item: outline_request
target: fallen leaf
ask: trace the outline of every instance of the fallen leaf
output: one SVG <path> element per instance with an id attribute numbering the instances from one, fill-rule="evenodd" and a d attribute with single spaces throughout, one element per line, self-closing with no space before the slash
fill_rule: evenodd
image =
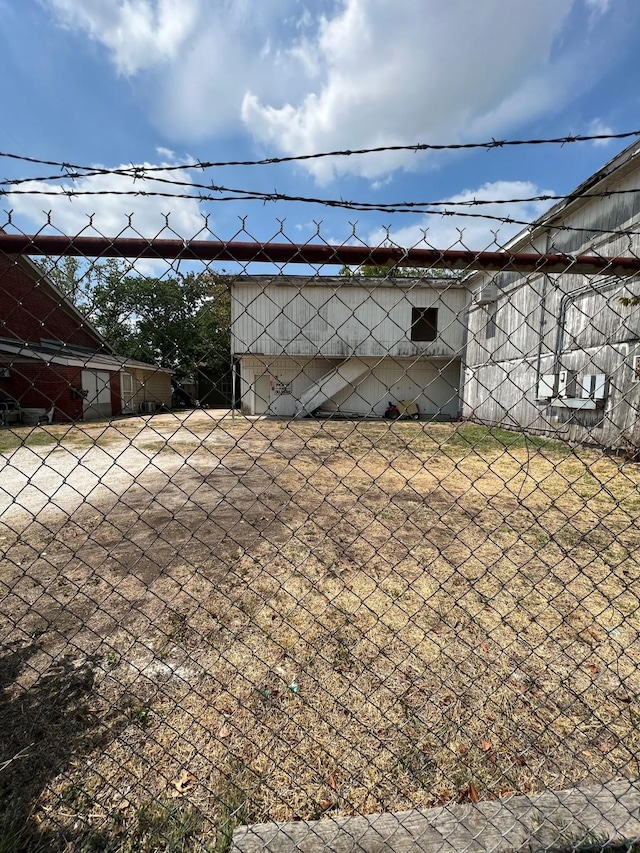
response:
<path id="1" fill-rule="evenodd" d="M 120 811 L 123 811 L 130 807 L 130 801 L 126 799 L 123 799 L 116 808 Z"/>
<path id="2" fill-rule="evenodd" d="M 331 789 L 335 791 L 337 788 L 335 778 L 333 774 L 329 776 L 328 780 L 328 784 Z"/>
<path id="3" fill-rule="evenodd" d="M 500 798 L 505 797 L 509 797 L 515 794 L 515 792 L 513 788 L 504 788 L 499 791 L 498 795 Z"/>
<path id="4" fill-rule="evenodd" d="M 458 802 L 463 803 L 476 803 L 479 801 L 480 797 L 477 790 L 475 785 L 470 785 L 460 791 L 460 795 L 458 798 Z"/>
<path id="5" fill-rule="evenodd" d="M 477 791 L 473 785 L 470 785 L 465 788 L 459 790 L 457 798 L 457 802 L 460 803 L 477 802 L 479 798 L 477 792 Z"/>
<path id="6" fill-rule="evenodd" d="M 232 709 L 229 705 L 225 705 L 220 709 L 222 713 L 228 716 L 232 715 Z"/>
<path id="7" fill-rule="evenodd" d="M 172 793 L 172 797 L 176 797 L 188 792 L 192 788 L 195 781 L 195 776 L 194 776 L 183 769 L 177 778 L 173 780 L 172 784 L 175 789 Z"/>
<path id="8" fill-rule="evenodd" d="M 480 645 L 480 647 L 484 653 L 488 653 L 488 647 L 486 643 L 484 642 L 483 641 Z"/>
<path id="9" fill-rule="evenodd" d="M 459 751 L 460 755 L 464 755 L 463 756 L 468 754 L 468 747 L 464 745 L 460 745 L 459 747 Z"/>
<path id="10" fill-rule="evenodd" d="M 333 801 L 329 800 L 323 800 L 320 804 L 320 810 L 321 812 L 325 812 L 333 807 L 334 807 L 335 803 Z"/>
<path id="11" fill-rule="evenodd" d="M 224 739 L 228 738 L 231 734 L 231 728 L 225 721 L 219 730 L 218 735 L 219 739 Z"/>
<path id="12" fill-rule="evenodd" d="M 600 671 L 598 666 L 594 664 L 589 664 L 588 668 L 591 673 L 596 674 Z"/>
<path id="13" fill-rule="evenodd" d="M 482 750 L 486 752 L 487 752 L 493 749 L 493 747 L 492 743 L 484 739 L 483 739 L 479 741 L 479 745 Z"/>

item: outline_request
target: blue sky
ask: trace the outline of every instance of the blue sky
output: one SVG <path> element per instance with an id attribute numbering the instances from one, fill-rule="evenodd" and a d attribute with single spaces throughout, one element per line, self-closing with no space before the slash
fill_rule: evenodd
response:
<path id="1" fill-rule="evenodd" d="M 160 165 L 193 160 L 227 160 L 418 142 L 451 143 L 496 138 L 521 138 L 629 130 L 640 127 L 637 46 L 640 33 L 640 3 L 633 0 L 269 0 L 0 0 L 4 110 L 0 122 L 0 150 L 39 158 L 111 167 L 134 163 Z M 569 191 L 629 143 L 618 141 L 452 153 L 374 155 L 302 164 L 178 173 L 178 177 L 246 189 L 377 202 L 512 197 Z M 197 235 L 205 212 L 217 237 L 231 240 L 245 216 L 247 232 L 263 241 L 277 234 L 282 218 L 286 237 L 297 242 L 311 238 L 320 220 L 325 240 L 345 242 L 356 220 L 358 237 L 367 243 L 382 240 L 385 226 L 401 245 L 417 244 L 426 228 L 429 243 L 441 249 L 460 244 L 457 228 L 464 228 L 463 244 L 476 248 L 491 247 L 496 224 L 398 214 L 353 213 L 304 204 L 244 202 L 201 204 L 194 200 L 99 197 L 76 199 L 11 194 L 2 201 L 24 231 L 38 230 L 50 209 L 54 225 L 64 232 L 79 232 L 93 213 L 96 230 L 109 235 L 122 232 L 132 211 L 134 225 L 147 237 L 157 232 L 167 212 L 176 232 L 186 239 Z M 4 180 L 55 174 L 55 169 L 0 159 Z M 83 178 L 77 189 L 131 189 L 130 179 Z M 527 221 L 540 214 L 548 204 L 512 204 L 505 212 Z M 497 242 L 504 243 L 514 229 L 502 228 Z"/>

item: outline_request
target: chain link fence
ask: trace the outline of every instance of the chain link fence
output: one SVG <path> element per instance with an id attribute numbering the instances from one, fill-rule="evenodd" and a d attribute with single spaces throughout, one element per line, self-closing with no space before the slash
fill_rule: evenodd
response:
<path id="1" fill-rule="evenodd" d="M 289 260 L 268 244 L 233 244 L 198 261 L 199 248 L 148 240 L 133 256 L 118 238 L 91 256 L 81 238 L 25 238 L 14 231 L 0 236 L 0 523 L 2 611 L 0 801 L 0 850 L 135 851 L 590 849 L 638 838 L 639 546 L 640 340 L 638 257 L 614 244 L 587 259 L 561 256 L 563 231 L 509 253 L 407 252 L 382 247 L 289 244 Z"/>

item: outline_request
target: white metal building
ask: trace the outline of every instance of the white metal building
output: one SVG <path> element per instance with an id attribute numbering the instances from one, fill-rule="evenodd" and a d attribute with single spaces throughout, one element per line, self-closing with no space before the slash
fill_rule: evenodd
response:
<path id="1" fill-rule="evenodd" d="M 301 417 L 315 413 L 382 417 L 389 402 L 415 401 L 422 416 L 458 417 L 461 358 L 465 337 L 464 316 L 468 291 L 457 282 L 444 279 L 378 279 L 363 277 L 297 277 L 249 276 L 237 278 L 232 287 L 232 352 L 239 363 L 243 412 L 247 414 L 270 414 L 285 417 Z"/>

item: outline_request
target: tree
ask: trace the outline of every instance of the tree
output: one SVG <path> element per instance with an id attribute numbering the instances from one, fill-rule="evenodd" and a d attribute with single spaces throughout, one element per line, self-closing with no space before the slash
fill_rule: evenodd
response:
<path id="1" fill-rule="evenodd" d="M 230 366 L 230 325 L 231 303 L 227 277 L 209 271 L 157 277 L 137 275 L 126 261 L 110 259 L 90 264 L 71 257 L 56 260 L 46 259 L 42 266 L 51 280 L 82 311 L 118 354 L 172 368 L 178 380 L 194 373 L 203 364 L 214 370 L 227 370 Z"/>
<path id="2" fill-rule="evenodd" d="M 77 307 L 83 304 L 85 282 L 83 281 L 86 274 L 83 270 L 79 258 L 71 256 L 64 256 L 57 259 L 45 258 L 39 264 L 45 276 L 56 285 L 61 292 Z"/>

